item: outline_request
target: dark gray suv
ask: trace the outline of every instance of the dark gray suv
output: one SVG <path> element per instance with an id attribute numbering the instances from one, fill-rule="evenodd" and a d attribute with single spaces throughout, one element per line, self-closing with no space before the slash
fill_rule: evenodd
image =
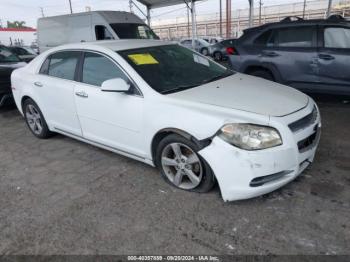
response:
<path id="1" fill-rule="evenodd" d="M 350 95 L 350 22 L 338 16 L 334 16 L 324 20 L 305 20 L 298 18 L 295 20 L 289 17 L 277 23 L 272 23 L 257 27 L 245 30 L 243 35 L 235 42 L 234 51 L 233 55 L 229 55 L 229 61 L 231 68 L 237 71 L 253 75 L 288 85 L 307 92 L 329 93 Z"/>

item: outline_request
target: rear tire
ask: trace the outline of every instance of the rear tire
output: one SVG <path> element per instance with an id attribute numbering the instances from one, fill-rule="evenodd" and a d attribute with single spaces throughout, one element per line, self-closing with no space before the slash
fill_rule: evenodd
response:
<path id="1" fill-rule="evenodd" d="M 156 165 L 159 169 L 163 178 L 174 187 L 188 191 L 203 193 L 210 191 L 215 184 L 215 177 L 209 165 L 198 153 L 200 149 L 198 145 L 179 135 L 175 134 L 171 134 L 159 142 L 156 151 Z"/>
<path id="2" fill-rule="evenodd" d="M 29 98 L 24 101 L 23 106 L 23 112 L 26 123 L 28 127 L 35 137 L 42 139 L 46 139 L 50 137 L 54 134 L 49 129 L 42 113 L 39 107 L 38 106 L 32 99 Z"/>
<path id="3" fill-rule="evenodd" d="M 222 61 L 223 59 L 223 54 L 222 56 L 221 52 L 215 52 L 213 56 L 215 61 Z"/>
<path id="4" fill-rule="evenodd" d="M 253 76 L 259 77 L 270 81 L 275 81 L 273 76 L 269 71 L 265 70 L 256 70 L 249 73 L 249 74 Z"/>
<path id="5" fill-rule="evenodd" d="M 202 55 L 207 56 L 209 55 L 209 51 L 208 48 L 202 48 L 200 52 Z"/>

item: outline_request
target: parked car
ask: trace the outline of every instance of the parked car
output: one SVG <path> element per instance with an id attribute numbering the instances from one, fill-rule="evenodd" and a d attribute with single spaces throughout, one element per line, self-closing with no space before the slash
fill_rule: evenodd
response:
<path id="1" fill-rule="evenodd" d="M 34 50 L 29 47 L 25 46 L 9 46 L 8 48 L 20 58 L 20 60 L 28 63 L 29 62 L 37 56 L 37 54 Z"/>
<path id="2" fill-rule="evenodd" d="M 350 95 L 350 75 L 349 71 L 350 63 L 350 22 L 338 17 L 331 17 L 330 19 L 316 20 L 304 20 L 299 18 L 295 20 L 288 18 L 276 23 L 272 23 L 246 30 L 242 36 L 236 41 L 234 46 L 235 52 L 230 57 L 230 62 L 232 69 L 249 74 L 271 80 L 297 88 L 307 92 L 320 92 Z"/>
<path id="3" fill-rule="evenodd" d="M 292 88 L 254 77 L 234 72 L 191 50 L 169 42 L 146 40 L 126 40 L 65 45 L 48 51 L 40 55 L 24 68 L 14 71 L 12 75 L 13 92 L 18 110 L 22 113 L 31 132 L 38 138 L 49 138 L 53 131 L 138 160 L 159 168 L 166 181 L 178 188 L 190 191 L 208 192 L 218 180 L 224 201 L 249 198 L 270 192 L 293 180 L 313 161 L 320 134 L 320 114 L 314 101 L 306 95 Z"/>
<path id="4" fill-rule="evenodd" d="M 0 45 L 0 107 L 6 104 L 13 102 L 12 96 L 11 85 L 11 81 L 10 79 L 12 71 L 17 68 L 24 66 L 26 63 L 20 61 L 20 59 L 7 48 L 4 46 Z"/>
<path id="5" fill-rule="evenodd" d="M 215 37 L 205 36 L 200 38 L 206 41 L 210 44 L 215 44 L 224 40 L 222 37 Z"/>
<path id="6" fill-rule="evenodd" d="M 195 51 L 196 51 L 206 56 L 210 54 L 209 48 L 210 50 L 210 44 L 206 41 L 202 39 L 198 38 L 196 38 L 195 41 Z M 180 44 L 187 48 L 192 49 L 193 49 L 192 40 L 191 38 L 187 38 L 180 41 Z"/>
<path id="7" fill-rule="evenodd" d="M 68 43 L 89 42 L 99 40 L 128 39 L 160 39 L 145 22 L 133 13 L 117 11 L 91 11 L 93 12 L 88 12 L 40 18 L 38 21 L 38 42 L 40 53 L 53 47 Z"/>
<path id="8" fill-rule="evenodd" d="M 235 52 L 234 48 L 234 44 L 236 39 L 227 39 L 210 46 L 210 53 L 213 58 L 217 61 L 219 61 L 226 60 L 229 55 L 233 55 Z"/>

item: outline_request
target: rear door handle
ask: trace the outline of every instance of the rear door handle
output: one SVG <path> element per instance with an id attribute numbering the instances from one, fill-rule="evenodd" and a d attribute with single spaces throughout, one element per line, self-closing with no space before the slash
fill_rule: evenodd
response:
<path id="1" fill-rule="evenodd" d="M 318 57 L 319 59 L 326 60 L 333 60 L 336 58 L 334 56 L 327 54 L 319 54 Z"/>
<path id="2" fill-rule="evenodd" d="M 263 51 L 262 54 L 262 56 L 271 57 L 275 57 L 279 56 L 279 54 L 275 52 L 265 51 Z"/>
<path id="3" fill-rule="evenodd" d="M 40 82 L 34 82 L 34 85 L 38 87 L 43 87 L 43 84 Z"/>
<path id="4" fill-rule="evenodd" d="M 77 97 L 78 96 L 84 98 L 88 98 L 88 94 L 83 91 L 80 91 L 75 93 Z"/>

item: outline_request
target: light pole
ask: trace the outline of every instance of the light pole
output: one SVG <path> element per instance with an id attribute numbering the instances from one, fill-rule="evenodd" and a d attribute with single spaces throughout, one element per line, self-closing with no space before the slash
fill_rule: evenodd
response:
<path id="1" fill-rule="evenodd" d="M 305 17 L 306 3 L 306 0 L 304 0 L 303 11 L 303 20 Z"/>
<path id="2" fill-rule="evenodd" d="M 230 38 L 231 34 L 231 0 L 226 0 L 226 38 Z"/>
<path id="3" fill-rule="evenodd" d="M 187 36 L 190 37 L 190 20 L 189 11 L 189 7 L 187 7 Z"/>
<path id="4" fill-rule="evenodd" d="M 250 7 L 249 12 L 249 27 L 252 27 L 254 24 L 254 0 L 249 0 Z"/>
<path id="5" fill-rule="evenodd" d="M 45 17 L 44 12 L 44 11 L 43 7 L 40 7 L 40 9 L 42 17 Z"/>
<path id="6" fill-rule="evenodd" d="M 329 0 L 327 12 L 327 17 L 329 17 L 331 13 L 332 5 L 332 0 Z"/>
<path id="7" fill-rule="evenodd" d="M 133 9 L 132 6 L 133 8 L 133 4 L 132 0 L 129 0 L 129 5 L 130 13 L 133 13 Z"/>
<path id="8" fill-rule="evenodd" d="M 259 0 L 259 25 L 261 25 L 261 21 L 262 9 L 262 4 L 263 6 L 262 0 Z"/>
<path id="9" fill-rule="evenodd" d="M 219 0 L 219 9 L 220 7 L 219 14 L 219 27 L 220 37 L 222 37 L 222 0 Z"/>
<path id="10" fill-rule="evenodd" d="M 69 0 L 70 10 L 71 15 L 73 13 L 71 0 Z"/>

